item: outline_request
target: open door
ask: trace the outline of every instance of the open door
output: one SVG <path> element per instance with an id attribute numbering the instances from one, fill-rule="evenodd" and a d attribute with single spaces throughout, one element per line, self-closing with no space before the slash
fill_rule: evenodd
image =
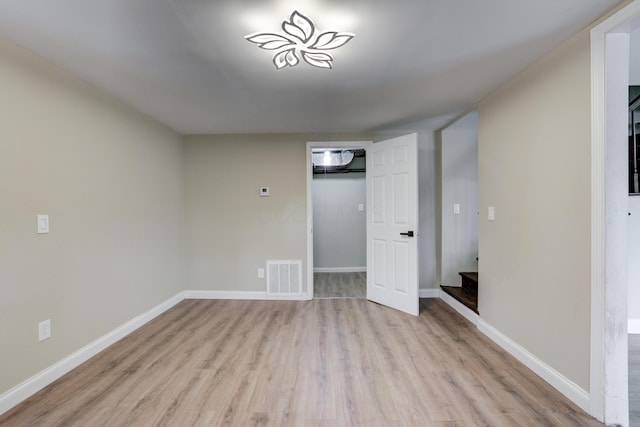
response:
<path id="1" fill-rule="evenodd" d="M 414 315 L 419 315 L 417 239 L 418 228 L 417 134 L 413 133 L 374 144 L 367 149 L 367 177 L 367 299 L 402 311 Z"/>

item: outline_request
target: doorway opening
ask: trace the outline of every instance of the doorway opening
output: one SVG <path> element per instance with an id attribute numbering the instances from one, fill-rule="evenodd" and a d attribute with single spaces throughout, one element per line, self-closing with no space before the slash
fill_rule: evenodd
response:
<path id="1" fill-rule="evenodd" d="M 628 321 L 628 385 L 629 407 L 629 422 L 631 426 L 640 425 L 640 262 L 640 182 L 639 178 L 640 160 L 640 26 L 630 31 L 629 52 L 629 178 L 629 193 L 628 252 L 627 256 L 628 272 L 628 293 L 627 297 Z"/>
<path id="2" fill-rule="evenodd" d="M 627 326 L 628 285 L 627 280 L 629 256 L 628 240 L 629 184 L 626 164 L 628 160 L 628 113 L 630 41 L 630 34 L 640 27 L 640 1 L 635 0 L 591 30 L 592 116 L 592 247 L 591 283 L 592 299 L 590 401 L 592 415 L 608 424 L 629 425 L 628 343 Z"/>
<path id="3" fill-rule="evenodd" d="M 307 148 L 307 155 L 309 164 L 308 188 L 310 196 L 310 207 L 309 209 L 311 230 L 309 236 L 309 279 L 310 299 L 334 299 L 338 298 L 365 299 L 366 295 L 366 149 L 368 142 L 309 142 Z"/>
<path id="4" fill-rule="evenodd" d="M 478 244 L 478 114 L 475 109 L 440 132 L 441 178 L 441 199 L 440 278 L 441 288 L 444 293 L 474 312 L 479 315 L 478 307 L 479 289 L 478 273 L 479 267 Z"/>
<path id="5" fill-rule="evenodd" d="M 307 279 L 308 299 L 313 299 L 314 249 L 314 236 L 319 235 L 314 229 L 313 196 L 313 170 L 312 157 L 314 148 L 329 151 L 334 148 L 351 149 L 362 148 L 366 149 L 366 201 L 365 205 L 366 227 L 366 299 L 415 316 L 419 315 L 418 264 L 419 211 L 418 202 L 418 135 L 414 133 L 380 141 L 373 145 L 371 141 L 357 142 L 307 142 Z"/>

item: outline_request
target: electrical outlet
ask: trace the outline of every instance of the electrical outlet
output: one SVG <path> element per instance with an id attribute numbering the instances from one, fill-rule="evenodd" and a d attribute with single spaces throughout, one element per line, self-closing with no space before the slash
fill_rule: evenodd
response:
<path id="1" fill-rule="evenodd" d="M 50 319 L 46 320 L 38 323 L 38 331 L 39 341 L 42 341 L 51 337 L 51 326 Z"/>
<path id="2" fill-rule="evenodd" d="M 265 277 L 265 270 L 262 268 L 258 268 L 257 275 L 257 277 L 261 279 Z"/>

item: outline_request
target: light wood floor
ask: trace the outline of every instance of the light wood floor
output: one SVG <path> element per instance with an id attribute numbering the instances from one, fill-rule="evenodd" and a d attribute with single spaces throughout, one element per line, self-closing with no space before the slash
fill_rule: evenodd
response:
<path id="1" fill-rule="evenodd" d="M 630 420 L 630 427 L 640 427 L 640 334 L 629 334 L 629 398 Z"/>
<path id="2" fill-rule="evenodd" d="M 307 301 L 270 301 L 186 300 L 67 375 L 0 418 L 1 426 L 247 426 L 251 425 L 294 426 L 563 426 L 601 426 L 494 344 L 440 300 L 421 300 L 421 316 L 415 317 L 360 299 L 326 299 Z"/>
<path id="3" fill-rule="evenodd" d="M 366 298 L 366 272 L 355 272 L 353 273 L 314 273 L 314 298 Z"/>

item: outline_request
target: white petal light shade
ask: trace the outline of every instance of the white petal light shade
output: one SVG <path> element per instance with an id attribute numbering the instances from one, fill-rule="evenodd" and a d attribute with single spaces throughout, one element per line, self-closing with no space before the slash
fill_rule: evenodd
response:
<path id="1" fill-rule="evenodd" d="M 263 49 L 275 51 L 273 57 L 273 63 L 278 70 L 288 66 L 293 67 L 300 63 L 300 58 L 313 67 L 332 69 L 333 56 L 325 51 L 335 49 L 344 45 L 354 37 L 354 33 L 330 31 L 319 32 L 312 21 L 300 12 L 294 11 L 288 19 L 282 22 L 282 33 L 259 32 L 245 36 L 247 40 L 256 44 Z"/>

